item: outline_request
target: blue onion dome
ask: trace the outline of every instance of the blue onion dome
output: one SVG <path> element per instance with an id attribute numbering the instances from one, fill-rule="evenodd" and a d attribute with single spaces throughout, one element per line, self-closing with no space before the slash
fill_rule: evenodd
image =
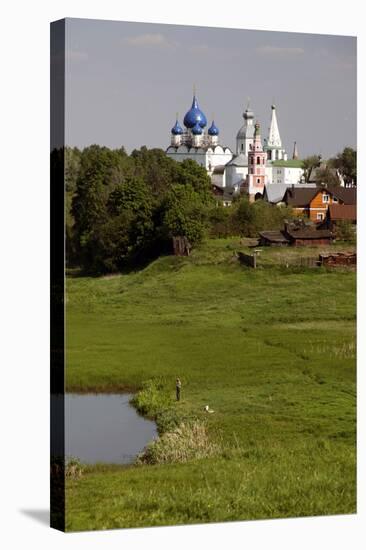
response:
<path id="1" fill-rule="evenodd" d="M 193 135 L 201 135 L 203 131 L 202 127 L 200 125 L 198 121 L 193 127 L 192 130 Z"/>
<path id="2" fill-rule="evenodd" d="M 183 134 L 183 130 L 178 121 L 177 119 L 175 123 L 175 124 L 171 130 L 171 133 L 174 135 L 181 135 Z"/>
<path id="3" fill-rule="evenodd" d="M 184 125 L 188 128 L 192 128 L 198 123 L 203 129 L 207 125 L 207 121 L 206 117 L 203 112 L 199 108 L 198 103 L 196 98 L 194 95 L 191 108 L 186 114 L 184 118 Z"/>
<path id="4" fill-rule="evenodd" d="M 218 136 L 219 134 L 219 130 L 217 126 L 215 124 L 213 120 L 212 123 L 209 129 L 208 130 L 208 134 L 211 136 Z"/>

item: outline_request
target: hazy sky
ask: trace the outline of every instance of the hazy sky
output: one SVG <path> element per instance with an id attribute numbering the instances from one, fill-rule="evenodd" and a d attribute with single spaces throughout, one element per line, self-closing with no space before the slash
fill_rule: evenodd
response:
<path id="1" fill-rule="evenodd" d="M 262 137 L 267 137 L 272 101 L 276 104 L 280 135 L 290 157 L 295 139 L 301 157 L 320 152 L 325 157 L 333 155 L 348 145 L 356 147 L 356 39 L 352 37 L 243 30 L 75 19 L 67 19 L 66 36 L 66 144 L 81 147 L 94 143 L 115 148 L 124 145 L 128 152 L 141 146 L 166 148 L 170 142 L 170 131 L 178 111 L 180 123 L 191 104 L 194 83 L 199 104 L 210 123 L 213 115 L 220 130 L 220 143 L 235 149 L 235 135 L 243 123 L 242 114 L 250 96 L 250 104 L 262 128 Z"/>

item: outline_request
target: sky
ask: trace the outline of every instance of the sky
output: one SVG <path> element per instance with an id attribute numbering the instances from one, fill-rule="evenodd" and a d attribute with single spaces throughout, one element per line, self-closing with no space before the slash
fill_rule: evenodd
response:
<path id="1" fill-rule="evenodd" d="M 243 122 L 242 115 L 250 100 L 250 106 L 261 126 L 262 138 L 267 137 L 271 113 L 271 104 L 275 102 L 281 139 L 290 157 L 296 140 L 300 157 L 318 153 L 327 158 L 341 151 L 346 146 L 356 147 L 356 37 L 277 32 L 79 19 L 66 19 L 66 145 L 82 147 L 95 143 L 113 148 L 125 147 L 128 152 L 141 146 L 166 148 L 170 143 L 170 132 L 177 114 L 181 125 L 185 114 L 191 105 L 194 86 L 199 105 L 210 123 L 213 117 L 220 130 L 220 143 L 235 151 L 235 137 Z"/>

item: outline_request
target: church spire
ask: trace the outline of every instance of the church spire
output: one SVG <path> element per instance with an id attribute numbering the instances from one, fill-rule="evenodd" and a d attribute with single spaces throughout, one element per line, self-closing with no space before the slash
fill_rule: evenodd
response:
<path id="1" fill-rule="evenodd" d="M 269 132 L 268 142 L 267 142 L 269 147 L 277 147 L 281 148 L 282 146 L 277 120 L 276 113 L 276 108 L 274 104 L 272 104 L 272 114 L 270 127 Z"/>
<path id="2" fill-rule="evenodd" d="M 293 160 L 298 160 L 299 157 L 298 152 L 297 146 L 297 142 L 295 141 L 294 143 L 293 156 L 292 155 Z"/>

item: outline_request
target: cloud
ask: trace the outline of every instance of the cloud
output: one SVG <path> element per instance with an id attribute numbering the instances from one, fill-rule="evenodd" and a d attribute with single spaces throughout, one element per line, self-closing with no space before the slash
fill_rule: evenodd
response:
<path id="1" fill-rule="evenodd" d="M 170 41 L 162 34 L 158 33 L 152 34 L 143 34 L 125 38 L 124 42 L 132 46 L 145 47 L 172 47 L 176 45 L 175 43 Z"/>
<path id="2" fill-rule="evenodd" d="M 275 56 L 296 56 L 301 55 L 305 53 L 305 49 L 298 47 L 282 47 L 274 46 L 266 45 L 268 46 L 263 46 L 256 48 L 256 52 L 262 55 Z"/>

